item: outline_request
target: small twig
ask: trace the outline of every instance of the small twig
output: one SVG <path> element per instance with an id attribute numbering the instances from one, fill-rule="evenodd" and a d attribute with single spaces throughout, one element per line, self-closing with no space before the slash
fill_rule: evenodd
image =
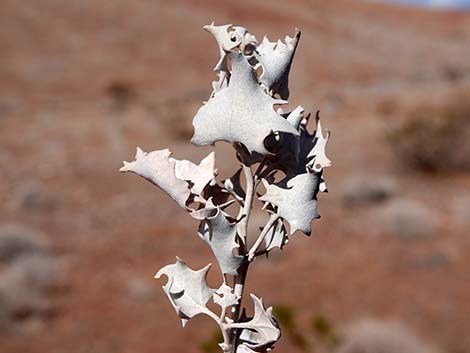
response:
<path id="1" fill-rule="evenodd" d="M 231 317 L 232 321 L 236 323 L 239 322 L 240 316 L 241 306 L 243 295 L 244 288 L 248 270 L 249 262 L 244 262 L 239 269 L 239 274 L 234 277 L 234 293 L 239 299 L 238 303 L 232 307 Z M 235 353 L 238 345 L 239 334 L 239 330 L 231 330 L 231 341 L 232 349 L 233 353 Z"/>
<path id="2" fill-rule="evenodd" d="M 249 166 L 244 165 L 242 166 L 246 180 L 246 194 L 245 198 L 244 205 L 239 216 L 243 217 L 238 224 L 238 231 L 239 235 L 242 240 L 244 246 L 246 245 L 247 239 L 247 229 L 250 215 L 252 207 L 255 190 L 254 185 L 254 179 L 252 171 Z"/>
<path id="3" fill-rule="evenodd" d="M 258 249 L 267 234 L 272 227 L 278 219 L 280 217 L 276 214 L 272 214 L 269 219 L 268 221 L 262 230 L 258 238 L 251 248 L 248 253 L 248 262 L 252 262 L 255 257 L 257 249 Z"/>
<path id="4" fill-rule="evenodd" d="M 222 204 L 218 205 L 221 209 L 222 209 L 231 205 L 237 201 L 235 200 L 230 200 Z"/>
<path id="5" fill-rule="evenodd" d="M 264 170 L 260 170 L 258 174 L 257 172 L 256 179 L 256 188 L 260 184 L 262 179 L 267 177 L 274 169 L 269 165 L 268 164 Z"/>
<path id="6" fill-rule="evenodd" d="M 241 207 L 244 207 L 244 202 L 243 198 L 242 198 L 233 191 L 234 190 L 225 189 L 234 199 L 235 201 L 239 203 Z"/>
<path id="7" fill-rule="evenodd" d="M 256 188 L 255 185 L 255 178 L 251 168 L 243 164 L 242 167 L 246 181 L 246 186 L 245 199 L 243 205 L 237 218 L 240 219 L 238 226 L 238 233 L 242 243 L 240 246 L 240 255 L 246 256 L 247 234 L 248 224 L 252 207 Z M 234 294 L 238 296 L 240 299 L 238 303 L 232 307 L 231 317 L 234 322 L 238 322 L 240 315 L 240 311 L 244 288 L 244 287 L 249 264 L 250 263 L 246 262 L 240 266 L 238 275 L 234 276 Z M 230 330 L 230 343 L 232 351 L 236 350 L 239 332 L 236 330 Z"/>
<path id="8" fill-rule="evenodd" d="M 263 250 L 255 252 L 254 257 L 256 257 L 270 253 L 269 252 L 269 250 L 265 249 L 263 249 Z"/>
<path id="9" fill-rule="evenodd" d="M 224 322 L 226 314 L 226 308 L 224 307 L 221 312 L 220 316 L 218 317 L 215 313 L 208 309 L 205 313 L 217 323 L 221 330 L 223 337 L 223 343 L 221 344 L 221 348 L 222 348 L 224 352 L 231 352 L 232 350 L 232 345 L 231 341 L 230 332 L 232 331 L 232 327 L 228 324 Z"/>
<path id="10" fill-rule="evenodd" d="M 219 324 L 221 321 L 221 320 L 215 313 L 210 310 L 206 310 L 208 311 L 203 312 Z"/>

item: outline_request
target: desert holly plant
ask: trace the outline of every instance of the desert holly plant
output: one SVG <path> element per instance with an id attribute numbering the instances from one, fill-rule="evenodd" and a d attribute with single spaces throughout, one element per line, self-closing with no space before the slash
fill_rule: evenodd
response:
<path id="1" fill-rule="evenodd" d="M 311 235 L 311 221 L 320 217 L 317 211 L 317 193 L 327 191 L 323 176 L 323 169 L 332 165 L 325 152 L 330 133 L 322 131 L 318 112 L 315 116 L 315 132 L 308 132 L 309 115 L 300 106 L 290 111 L 283 110 L 289 96 L 288 81 L 290 68 L 301 35 L 297 30 L 293 38 L 286 36 L 284 41 L 271 42 L 266 37 L 260 42 L 243 27 L 229 25 L 217 26 L 213 24 L 204 27 L 215 39 L 219 48 L 220 57 L 214 69 L 219 77 L 212 84 L 212 91 L 208 99 L 197 112 L 193 120 L 194 132 L 191 142 L 197 146 L 213 145 L 220 140 L 232 144 L 241 167 L 230 178 L 218 181 L 215 165 L 215 152 L 211 153 L 198 164 L 185 160 L 176 160 L 168 149 L 145 152 L 138 147 L 134 162 L 124 162 L 121 172 L 132 172 L 144 178 L 165 192 L 194 218 L 200 222 L 197 234 L 211 249 L 220 268 L 223 281 L 219 288 L 211 288 L 205 280 L 211 265 L 197 270 L 191 269 L 181 258 L 159 270 L 155 277 L 167 276 L 168 280 L 163 289 L 184 326 L 194 315 L 205 314 L 216 322 L 224 336 L 220 346 L 223 352 L 265 352 L 271 349 L 281 336 L 280 328 L 270 308 L 266 309 L 261 299 L 251 293 L 254 317 L 248 317 L 242 309 L 245 281 L 250 264 L 258 257 L 285 246 L 293 232 L 300 231 L 307 235 Z M 268 219 L 265 225 L 258 225 L 259 234 L 248 234 L 250 216 L 257 197 Z"/>

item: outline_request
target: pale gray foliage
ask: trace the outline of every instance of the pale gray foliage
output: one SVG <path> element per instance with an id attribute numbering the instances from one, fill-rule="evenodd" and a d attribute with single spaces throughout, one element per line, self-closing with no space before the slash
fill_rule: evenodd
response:
<path id="1" fill-rule="evenodd" d="M 267 87 L 270 93 L 274 95 L 277 94 L 283 99 L 289 99 L 288 78 L 292 62 L 300 37 L 300 32 L 296 31 L 296 35 L 292 38 L 288 36 L 285 37 L 285 43 L 280 40 L 276 42 L 272 42 L 265 36 L 262 42 L 257 48 L 255 52 L 255 56 L 263 68 L 263 72 L 260 77 L 260 81 Z"/>
<path id="2" fill-rule="evenodd" d="M 27 228 L 17 224 L 7 224 L 0 227 L 0 265 L 6 263 L 10 262 L 21 256 L 27 255 L 44 254 L 50 253 L 51 249 L 49 242 L 45 239 L 43 235 L 37 231 Z"/>
<path id="3" fill-rule="evenodd" d="M 261 44 L 244 27 L 228 25 L 217 26 L 213 24 L 203 27 L 213 35 L 219 48 L 220 57 L 214 69 L 219 79 L 213 82 L 210 98 L 197 112 L 193 120 L 194 132 L 192 143 L 198 146 L 212 145 L 219 141 L 230 142 L 234 148 L 241 167 L 230 177 L 222 181 L 217 180 L 217 171 L 215 167 L 215 154 L 211 153 L 198 164 L 189 161 L 174 159 L 168 149 L 146 153 L 139 149 L 134 162 L 125 162 L 121 171 L 136 173 L 163 190 L 199 222 L 198 235 L 211 249 L 218 263 L 223 281 L 217 290 L 208 287 L 206 278 L 210 265 L 196 271 L 177 258 L 177 263 L 163 267 L 155 277 L 165 275 L 169 278 L 163 289 L 184 325 L 194 315 L 205 314 L 218 324 L 223 335 L 222 351 L 234 353 L 265 352 L 273 348 L 281 333 L 271 308 L 265 309 L 261 300 L 251 294 L 254 305 L 254 317 L 248 318 L 244 315 L 241 306 L 247 272 L 250 264 L 258 257 L 286 245 L 290 235 L 299 230 L 309 235 L 311 231 L 311 221 L 320 217 L 317 211 L 318 193 L 327 191 L 323 175 L 324 169 L 332 165 L 325 152 L 330 132 L 323 132 L 318 112 L 314 134 L 308 131 L 309 116 L 300 105 L 291 111 L 285 111 L 278 106 L 285 104 L 289 95 L 288 78 L 293 58 L 300 39 L 300 32 L 296 31 L 294 38 L 286 37 L 284 41 L 271 42 L 265 37 Z M 255 239 L 248 235 L 250 215 L 257 197 L 270 217 Z M 221 310 L 218 314 L 206 305 L 212 300 Z M 265 193 L 258 189 L 261 182 L 264 186 Z M 289 225 L 289 234 L 285 228 Z"/>
<path id="4" fill-rule="evenodd" d="M 286 102 L 269 96 L 259 85 L 254 71 L 243 54 L 229 51 L 228 56 L 231 60 L 232 68 L 231 78 L 228 87 L 219 91 L 204 105 L 200 108 L 193 120 L 194 134 L 191 141 L 198 146 L 213 144 L 218 141 L 237 142 L 244 144 L 248 151 L 255 152 L 265 155 L 270 153 L 265 147 L 264 142 L 266 137 L 274 131 L 298 134 L 296 130 L 281 116 L 275 112 L 273 106 L 277 104 L 285 104 Z"/>
<path id="5" fill-rule="evenodd" d="M 202 27 L 213 35 L 219 47 L 220 58 L 213 71 L 229 71 L 227 63 L 228 61 L 227 52 L 238 47 L 242 53 L 245 53 L 250 45 L 256 45 L 257 41 L 256 37 L 249 33 L 244 27 L 238 26 L 233 27 L 231 24 L 227 25 L 215 26 L 214 23 Z"/>
<path id="6" fill-rule="evenodd" d="M 287 115 L 286 119 L 294 128 L 299 129 L 300 124 L 302 121 L 304 117 L 304 111 L 303 107 L 299 106 Z"/>
<path id="7" fill-rule="evenodd" d="M 293 234 L 296 230 L 300 230 L 309 236 L 311 232 L 311 228 L 310 224 L 313 219 L 320 218 L 317 209 L 317 196 L 320 180 L 319 174 L 314 173 L 306 173 L 288 176 L 280 182 L 271 184 L 264 180 L 263 181 L 267 191 L 259 200 L 268 202 L 277 207 L 277 214 L 284 219 L 290 224 L 290 234 Z"/>
<path id="8" fill-rule="evenodd" d="M 160 188 L 172 198 L 182 207 L 186 207 L 186 203 L 190 195 L 190 191 L 187 184 L 184 180 L 178 179 L 175 174 L 175 160 L 170 158 L 171 152 L 167 149 L 150 152 L 151 153 L 144 152 L 138 147 L 134 162 L 124 162 L 124 166 L 119 170 L 122 172 L 132 172 L 141 176 Z"/>
<path id="9" fill-rule="evenodd" d="M 227 216 L 220 208 L 220 207 L 209 204 L 203 211 L 208 208 L 207 212 L 213 212 L 213 214 L 205 214 L 198 231 L 198 235 L 210 246 L 220 266 L 222 273 L 227 274 L 236 275 L 238 269 L 244 260 L 243 256 L 234 255 L 234 251 L 240 246 L 236 241 L 237 233 L 236 222 L 230 222 Z"/>
<path id="10" fill-rule="evenodd" d="M 223 283 L 220 288 L 216 291 L 213 297 L 214 302 L 224 309 L 237 304 L 241 298 L 233 292 L 233 289 L 229 286 L 224 283 Z"/>
<path id="11" fill-rule="evenodd" d="M 326 147 L 330 134 L 329 132 L 326 133 L 326 137 L 323 133 L 320 120 L 317 115 L 317 126 L 315 136 L 315 144 L 309 153 L 308 152 L 307 158 L 312 158 L 311 162 L 306 165 L 316 172 L 319 172 L 326 168 L 331 166 L 331 161 L 326 155 Z"/>
<path id="12" fill-rule="evenodd" d="M 281 218 L 276 221 L 276 223 L 270 230 L 264 239 L 265 243 L 265 251 L 269 252 L 276 247 L 282 250 L 283 246 L 288 243 L 288 237 L 286 229 L 283 222 Z"/>
<path id="13" fill-rule="evenodd" d="M 280 338 L 281 332 L 279 328 L 279 325 L 272 314 L 272 307 L 265 309 L 263 305 L 262 300 L 251 294 L 254 305 L 254 315 L 251 320 L 237 324 L 233 324 L 232 327 L 243 328 L 240 337 L 242 344 L 253 350 L 258 351 L 262 349 L 270 348 Z"/>
<path id="14" fill-rule="evenodd" d="M 163 275 L 168 276 L 168 282 L 163 288 L 175 310 L 182 321 L 184 327 L 188 320 L 198 314 L 207 314 L 211 311 L 205 306 L 216 290 L 209 288 L 206 282 L 207 273 L 211 266 L 210 264 L 202 269 L 195 271 L 188 267 L 179 257 L 175 264 L 168 265 L 159 270 L 154 278 L 159 278 Z"/>
<path id="15" fill-rule="evenodd" d="M 184 180 L 190 183 L 190 188 L 191 192 L 197 195 L 201 195 L 205 187 L 205 186 L 214 182 L 217 172 L 215 168 L 215 152 L 211 152 L 210 154 L 201 161 L 199 165 L 194 164 L 190 161 L 184 160 L 175 160 L 175 176 L 179 179 Z M 174 159 L 170 159 L 171 162 Z"/>

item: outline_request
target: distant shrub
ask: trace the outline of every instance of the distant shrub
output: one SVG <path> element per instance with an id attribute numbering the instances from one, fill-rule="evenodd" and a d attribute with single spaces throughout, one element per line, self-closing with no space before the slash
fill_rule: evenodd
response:
<path id="1" fill-rule="evenodd" d="M 439 234 L 439 228 L 440 224 L 439 215 L 433 209 L 422 203 L 409 199 L 403 198 L 399 198 L 391 201 L 377 212 L 376 216 L 376 220 L 380 225 L 381 229 L 397 239 L 406 240 L 422 240 L 429 239 Z"/>
<path id="2" fill-rule="evenodd" d="M 410 113 L 405 123 L 397 127 L 389 134 L 388 138 L 400 160 L 417 169 L 432 171 L 449 169 L 470 171 L 470 93 L 459 95 L 441 106 L 424 105 L 418 107 Z"/>
<path id="3" fill-rule="evenodd" d="M 9 262 L 20 256 L 42 253 L 46 253 L 50 250 L 48 244 L 41 234 L 39 234 L 35 231 L 26 228 L 20 225 L 11 224 L 0 227 L 0 262 Z"/>
<path id="4" fill-rule="evenodd" d="M 38 322 L 46 318 L 51 314 L 55 307 L 53 296 L 55 290 L 60 289 L 64 278 L 63 267 L 46 238 L 40 233 L 17 224 L 11 224 L 0 227 L 0 330 L 23 329 L 32 318 Z"/>
<path id="5" fill-rule="evenodd" d="M 280 324 L 281 326 L 285 326 L 285 328 L 289 329 L 293 329 L 295 326 L 295 313 L 293 308 L 288 306 L 282 305 L 275 305 L 273 308 L 273 313 Z"/>
<path id="6" fill-rule="evenodd" d="M 15 328 L 19 324 L 30 318 L 37 317 L 43 318 L 48 316 L 54 306 L 50 291 L 57 288 L 61 279 L 60 268 L 56 260 L 52 256 L 38 255 L 26 255 L 18 258 L 6 269 L 2 271 L 0 279 L 0 328 Z"/>
<path id="7" fill-rule="evenodd" d="M 112 82 L 106 87 L 106 91 L 112 102 L 112 107 L 115 111 L 120 112 L 124 111 L 127 107 L 132 98 L 136 95 L 134 89 L 130 83 L 126 81 L 117 80 Z"/>
<path id="8" fill-rule="evenodd" d="M 304 336 L 300 332 L 297 326 L 295 315 L 295 310 L 291 307 L 283 305 L 275 305 L 273 308 L 273 314 L 281 326 L 281 328 L 285 330 L 292 344 L 300 348 L 307 348 L 307 342 Z"/>
<path id="9" fill-rule="evenodd" d="M 46 212 L 54 210 L 57 206 L 58 202 L 57 197 L 49 191 L 45 185 L 37 180 L 26 180 L 18 184 L 14 191 L 14 206 L 26 211 L 39 211 Z"/>
<path id="10" fill-rule="evenodd" d="M 387 176 L 377 175 L 371 175 L 370 173 L 362 175 L 359 174 L 346 178 L 341 189 L 343 204 L 347 207 L 353 207 L 363 205 L 370 205 L 379 203 L 388 200 L 391 196 L 397 192 L 397 186 L 395 181 Z"/>
<path id="11" fill-rule="evenodd" d="M 316 316 L 312 317 L 311 324 L 314 331 L 319 334 L 323 336 L 328 335 L 332 333 L 332 327 L 330 323 L 324 316 L 320 315 L 314 315 Z"/>
<path id="12" fill-rule="evenodd" d="M 435 352 L 433 348 L 419 339 L 404 327 L 397 323 L 390 323 L 367 319 L 353 324 L 347 329 L 342 338 L 342 342 L 335 353 L 430 353 Z"/>
<path id="13" fill-rule="evenodd" d="M 311 319 L 311 326 L 316 336 L 318 344 L 319 343 L 329 352 L 334 348 L 338 346 L 340 339 L 332 323 L 324 316 L 320 314 L 315 314 Z"/>

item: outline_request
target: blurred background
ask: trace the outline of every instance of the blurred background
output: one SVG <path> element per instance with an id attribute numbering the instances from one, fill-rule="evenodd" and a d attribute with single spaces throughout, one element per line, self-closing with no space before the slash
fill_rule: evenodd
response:
<path id="1" fill-rule="evenodd" d="M 290 77 L 291 108 L 300 104 L 308 111 L 321 110 L 323 126 L 333 132 L 327 151 L 335 166 L 325 171 L 330 193 L 320 195 L 321 220 L 315 221 L 311 239 L 297 233 L 285 248 L 266 259 L 258 259 L 250 272 L 247 288 L 272 305 L 284 331 L 277 348 L 278 352 L 353 353 L 470 353 L 470 14 L 467 1 L 412 1 L 424 6 L 406 6 L 404 2 L 295 0 L 283 1 L 242 0 L 231 2 L 203 0 L 169 1 L 89 0 L 71 1 L 50 0 L 0 1 L 0 353 L 217 352 L 217 329 L 210 320 L 198 316 L 183 330 L 158 281 L 152 278 L 156 271 L 179 256 L 195 269 L 214 261 L 209 249 L 196 235 L 196 222 L 160 191 L 136 176 L 118 174 L 122 160 L 133 160 L 136 145 L 147 151 L 169 147 L 177 158 L 198 161 L 211 150 L 190 145 L 192 117 L 209 94 L 219 53 L 214 40 L 201 26 L 213 22 L 243 25 L 260 40 L 265 33 L 272 40 L 293 34 L 296 26 L 303 32 Z M 228 176 L 236 164 L 229 146 L 221 143 L 216 147 L 221 178 Z M 217 287 L 220 275 L 214 267 L 208 283 Z"/>

